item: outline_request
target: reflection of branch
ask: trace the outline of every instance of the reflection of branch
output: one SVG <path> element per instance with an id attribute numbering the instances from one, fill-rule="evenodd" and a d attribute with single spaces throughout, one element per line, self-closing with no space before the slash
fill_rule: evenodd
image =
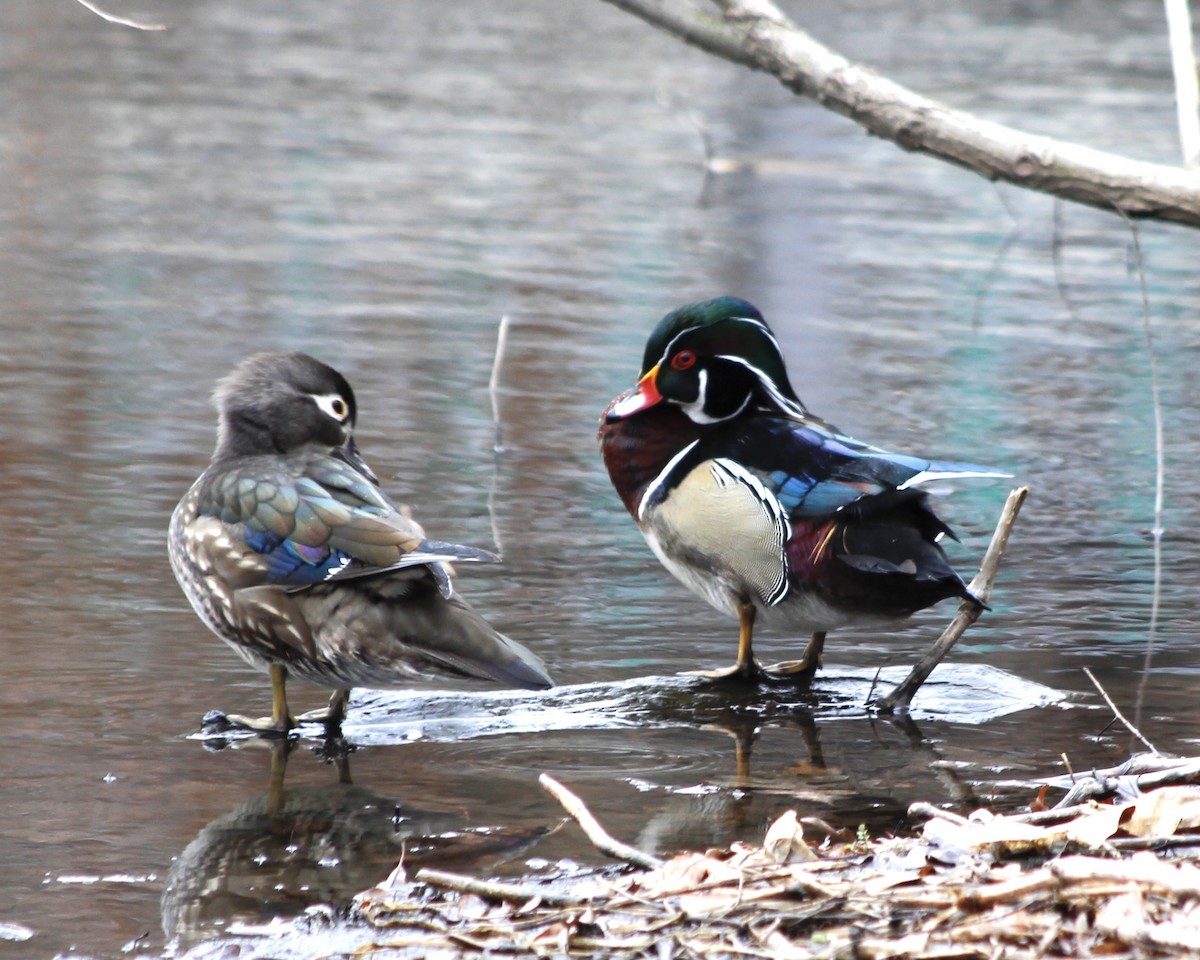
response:
<path id="1" fill-rule="evenodd" d="M 113 15 L 106 12 L 87 0 L 76 0 L 83 6 L 96 15 L 108 22 L 145 31 L 161 31 L 167 29 L 166 25 L 158 24 L 152 25 L 146 24 Z"/>
<path id="2" fill-rule="evenodd" d="M 1154 524 L 1152 528 L 1154 575 L 1150 615 L 1142 674 L 1138 688 L 1135 714 L 1140 723 L 1143 704 L 1153 659 L 1161 595 L 1163 519 L 1165 476 L 1164 423 L 1157 363 L 1151 320 L 1151 312 L 1145 270 L 1145 263 L 1138 230 L 1135 224 L 1129 223 L 1138 274 L 1142 308 L 1143 331 L 1148 355 L 1155 435 L 1156 466 L 1155 481 Z"/>
<path id="3" fill-rule="evenodd" d="M 892 714 L 897 708 L 906 709 L 916 692 L 969 626 L 979 618 L 990 595 L 1004 549 L 1020 509 L 1029 491 L 1025 486 L 1011 491 L 977 575 L 968 586 L 968 591 L 979 600 L 963 600 L 953 620 L 933 646 L 912 669 L 909 675 L 892 691 L 874 705 L 880 714 Z"/>
<path id="4" fill-rule="evenodd" d="M 710 53 L 774 76 L 787 88 L 857 122 L 873 134 L 911 151 L 927 154 L 971 170 L 991 180 L 1001 180 L 1099 208 L 1120 210 L 1130 217 L 1161 219 L 1200 227 L 1200 174 L 1178 167 L 1144 162 L 986 121 L 923 96 L 844 58 L 800 30 L 769 0 L 713 0 L 722 14 L 697 6 L 692 0 L 607 0 L 614 5 Z"/>

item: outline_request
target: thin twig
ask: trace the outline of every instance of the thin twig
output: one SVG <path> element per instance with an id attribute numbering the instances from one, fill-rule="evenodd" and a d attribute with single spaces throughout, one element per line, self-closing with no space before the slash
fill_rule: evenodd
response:
<path id="1" fill-rule="evenodd" d="M 489 381 L 489 392 L 492 400 L 493 414 L 494 420 L 499 421 L 496 396 L 499 384 L 499 380 L 510 322 L 510 316 L 506 314 L 501 317 L 498 329 L 497 340 L 492 369 Z"/>
<path id="2" fill-rule="evenodd" d="M 496 518 L 495 503 L 499 478 L 499 459 L 504 449 L 498 397 L 498 388 L 510 321 L 508 314 L 502 316 L 499 323 L 495 353 L 488 387 L 491 404 L 494 428 L 494 457 L 492 481 L 488 499 L 488 508 L 492 529 L 494 546 L 498 555 L 503 554 L 499 525 Z"/>
<path id="3" fill-rule="evenodd" d="M 1142 309 L 1143 328 L 1151 377 L 1151 391 L 1155 429 L 1155 445 L 1156 459 L 1154 525 L 1152 531 L 1154 575 L 1146 650 L 1136 700 L 1135 715 L 1140 722 L 1143 704 L 1153 659 L 1161 594 L 1163 519 L 1165 476 L 1165 453 L 1163 415 L 1160 396 L 1158 367 L 1152 328 L 1151 313 L 1140 234 L 1135 224 L 1126 217 L 1126 221 L 1130 229 L 1138 275 Z"/>
<path id="4" fill-rule="evenodd" d="M 946 810 L 924 801 L 911 803 L 907 811 L 909 818 L 924 817 L 928 819 L 944 819 L 957 825 L 964 826 L 970 822 L 967 818 L 951 811 Z"/>
<path id="5" fill-rule="evenodd" d="M 1065 205 L 1063 199 L 1055 197 L 1053 203 L 1053 233 L 1051 243 L 1051 250 L 1055 281 L 1059 296 L 1063 302 L 1072 321 L 1076 321 L 1080 319 L 1071 298 L 1065 275 L 1065 271 L 1063 259 L 1065 223 Z"/>
<path id="6" fill-rule="evenodd" d="M 1155 432 L 1156 466 L 1154 520 L 1153 535 L 1156 541 L 1161 539 L 1163 532 L 1163 511 L 1165 476 L 1164 433 L 1157 360 L 1155 351 L 1144 261 L 1138 227 L 1123 211 L 1119 211 L 1130 228 L 1141 296 L 1143 327 L 1149 361 Z"/>
<path id="7" fill-rule="evenodd" d="M 916 692 L 969 626 L 979 618 L 983 610 L 981 604 L 989 599 L 1002 555 L 1020 509 L 1029 491 L 1028 487 L 1020 487 L 1010 493 L 978 573 L 967 589 L 979 602 L 969 599 L 962 602 L 954 618 L 938 640 L 913 668 L 908 676 L 890 693 L 873 705 L 880 714 L 892 714 L 897 708 L 906 710 Z"/>
<path id="8" fill-rule="evenodd" d="M 144 31 L 163 31 L 169 28 L 163 24 L 145 24 L 108 13 L 87 0 L 76 0 L 83 6 L 94 14 L 108 22 Z"/>
<path id="9" fill-rule="evenodd" d="M 1142 733 L 1139 729 L 1124 716 L 1089 668 L 1084 667 L 1083 671 L 1096 688 L 1120 722 L 1155 755 L 1162 755 Z"/>
<path id="10" fill-rule="evenodd" d="M 573 819 L 577 822 L 588 838 L 598 850 L 608 855 L 646 869 L 654 869 L 662 865 L 663 861 L 632 846 L 616 839 L 607 833 L 587 808 L 583 801 L 559 782 L 544 772 L 539 778 L 540 785 L 555 797 Z"/>
<path id="11" fill-rule="evenodd" d="M 1188 0 L 1165 0 L 1165 6 L 1176 95 L 1177 117 L 1184 166 L 1195 166 L 1200 157 L 1200 88 L 1197 76 L 1197 63 L 1193 45 L 1193 30 Z"/>
<path id="12" fill-rule="evenodd" d="M 423 867 L 416 874 L 415 879 L 441 888 L 506 902 L 521 903 L 537 900 L 552 906 L 568 906 L 585 904 L 589 898 L 559 893 L 528 884 L 483 880 L 468 876 Z"/>

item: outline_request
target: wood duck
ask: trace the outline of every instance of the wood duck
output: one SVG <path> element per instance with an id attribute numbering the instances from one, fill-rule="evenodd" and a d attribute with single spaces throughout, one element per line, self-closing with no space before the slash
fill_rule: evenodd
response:
<path id="1" fill-rule="evenodd" d="M 211 463 L 175 508 L 169 527 L 169 556 L 176 578 L 201 620 L 251 664 L 271 673 L 273 716 L 263 721 L 231 716 L 235 724 L 282 736 L 297 723 L 288 710 L 285 688 L 288 673 L 335 690 L 327 712 L 301 719 L 323 719 L 332 731 L 340 725 L 352 686 L 390 687 L 430 673 L 493 679 L 520 688 L 543 689 L 553 685 L 538 657 L 494 630 L 453 590 L 448 562 L 496 561 L 495 555 L 471 547 L 432 540 L 380 490 L 375 475 L 359 455 L 353 436 L 357 410 L 354 392 L 339 372 L 299 352 L 258 354 L 246 360 L 217 386 L 215 400 L 219 415 L 218 439 Z"/>
<path id="2" fill-rule="evenodd" d="M 664 317 L 649 337 L 637 386 L 615 399 L 604 412 L 599 433 L 602 455 L 614 487 L 660 561 L 680 581 L 720 611 L 739 618 L 738 661 L 728 669 L 698 673 L 711 678 L 809 683 L 819 664 L 826 632 L 840 626 L 894 621 L 951 596 L 975 600 L 947 560 L 938 542 L 952 530 L 934 514 L 922 485 L 938 479 L 1009 476 L 989 467 L 897 455 L 852 439 L 808 412 L 791 387 L 778 343 L 760 312 L 745 300 L 723 297 L 679 308 Z M 752 631 L 757 617 L 774 626 L 813 633 L 802 658 L 763 669 L 752 655 Z"/>

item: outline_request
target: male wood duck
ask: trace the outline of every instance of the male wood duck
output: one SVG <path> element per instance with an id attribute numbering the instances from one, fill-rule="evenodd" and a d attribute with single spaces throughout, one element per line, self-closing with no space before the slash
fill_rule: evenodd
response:
<path id="1" fill-rule="evenodd" d="M 952 531 L 934 513 L 921 484 L 937 479 L 1009 476 L 993 468 L 893 454 L 853 439 L 808 412 L 790 385 L 779 345 L 759 310 L 745 300 L 723 297 L 679 308 L 664 317 L 649 337 L 638 383 L 606 408 L 599 433 L 602 454 L 614 487 L 660 561 L 680 581 L 720 611 L 738 617 L 740 628 L 737 662 L 729 669 L 697 672 L 704 677 L 809 683 L 820 662 L 826 631 L 842 626 L 896 620 L 951 596 L 976 600 L 949 564 L 938 542 Z M 752 629 L 758 617 L 770 625 L 813 633 L 802 658 L 763 669 L 752 655 Z"/>
<path id="2" fill-rule="evenodd" d="M 273 691 L 273 715 L 264 721 L 232 716 L 234 723 L 268 734 L 285 735 L 296 723 L 288 709 L 284 684 L 289 673 L 334 690 L 327 712 L 302 718 L 324 720 L 331 732 L 340 726 L 352 686 L 390 687 L 429 673 L 492 679 L 517 687 L 542 690 L 553 684 L 538 658 L 488 625 L 452 588 L 448 562 L 494 561 L 495 555 L 470 547 L 432 540 L 380 490 L 375 475 L 359 455 L 353 435 L 357 411 L 354 393 L 342 375 L 305 353 L 262 353 L 246 360 L 219 384 L 214 397 L 219 414 L 218 440 L 210 465 L 181 500 L 169 524 L 169 557 L 177 579 L 199 617 L 250 664 L 270 672 Z"/>

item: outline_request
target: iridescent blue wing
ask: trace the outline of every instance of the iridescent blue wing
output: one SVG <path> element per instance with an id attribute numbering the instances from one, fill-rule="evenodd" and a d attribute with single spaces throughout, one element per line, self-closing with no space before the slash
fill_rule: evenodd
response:
<path id="1" fill-rule="evenodd" d="M 300 589 L 314 584 L 425 565 L 447 596 L 450 590 L 444 562 L 495 560 L 488 551 L 426 539 L 422 528 L 393 505 L 368 479 L 341 460 L 326 456 L 298 455 L 288 458 L 259 458 L 214 476 L 201 510 L 219 519 L 225 532 L 224 542 L 211 545 L 232 552 L 229 561 L 236 561 L 247 574 L 257 573 L 256 583 Z"/>
<path id="2" fill-rule="evenodd" d="M 934 480 L 985 477 L 1008 477 L 1004 471 L 976 464 L 931 460 L 892 453 L 847 437 L 816 418 L 801 421 L 763 417 L 742 425 L 722 441 L 734 452 L 732 458 L 754 473 L 779 501 L 791 520 L 823 518 L 868 498 L 905 491 Z"/>

